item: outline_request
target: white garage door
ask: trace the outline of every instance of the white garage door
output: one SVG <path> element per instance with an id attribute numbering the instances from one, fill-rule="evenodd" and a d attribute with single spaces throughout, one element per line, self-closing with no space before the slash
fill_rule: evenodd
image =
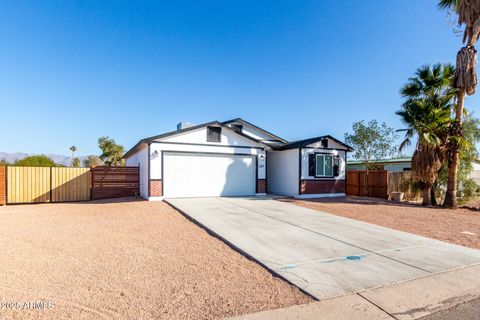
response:
<path id="1" fill-rule="evenodd" d="M 164 197 L 168 198 L 181 197 L 235 196 L 255 195 L 255 174 L 256 170 L 254 157 L 249 155 L 230 155 L 175 153 L 164 153 L 163 176 Z"/>

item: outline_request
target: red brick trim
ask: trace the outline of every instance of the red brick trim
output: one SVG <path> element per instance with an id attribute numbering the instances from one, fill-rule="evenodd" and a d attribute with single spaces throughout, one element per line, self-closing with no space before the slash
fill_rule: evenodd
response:
<path id="1" fill-rule="evenodd" d="M 345 193 L 346 187 L 345 180 L 301 180 L 300 185 L 300 194 L 318 194 L 339 193 Z"/>
<path id="2" fill-rule="evenodd" d="M 257 179 L 257 188 L 256 192 L 259 193 L 266 193 L 266 179 Z"/>
<path id="3" fill-rule="evenodd" d="M 163 191 L 162 186 L 163 188 L 162 180 L 150 180 L 150 196 L 154 197 L 163 196 Z"/>

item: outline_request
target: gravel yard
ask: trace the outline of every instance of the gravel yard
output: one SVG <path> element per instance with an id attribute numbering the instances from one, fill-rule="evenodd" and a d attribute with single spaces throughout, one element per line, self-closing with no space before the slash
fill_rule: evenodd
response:
<path id="1" fill-rule="evenodd" d="M 141 201 L 119 201 L 110 203 L 94 202 L 59 204 L 23 205 L 0 207 L 0 244 L 2 251 L 0 262 L 0 319 L 207 319 L 227 317 L 310 302 L 312 300 L 287 283 L 273 276 L 263 268 L 234 251 L 222 242 L 211 236 L 164 203 L 156 203 Z M 26 307 L 25 302 L 46 302 L 43 310 L 40 304 L 29 306 L 28 310 L 17 310 Z"/>
<path id="2" fill-rule="evenodd" d="M 293 202 L 298 205 L 325 212 L 371 223 L 390 228 L 408 232 L 457 244 L 473 248 L 480 249 L 480 212 L 462 208 L 457 210 L 453 210 L 437 208 L 426 208 L 419 205 L 397 203 L 381 199 L 356 197 L 346 196 L 348 197 L 323 198 L 319 199 L 303 200 L 284 199 L 283 201 Z"/>

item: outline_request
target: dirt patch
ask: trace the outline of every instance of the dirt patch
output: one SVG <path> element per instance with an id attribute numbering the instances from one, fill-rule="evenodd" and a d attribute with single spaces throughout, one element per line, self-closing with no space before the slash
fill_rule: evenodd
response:
<path id="1" fill-rule="evenodd" d="M 356 197 L 347 196 L 347 197 L 326 198 L 306 200 L 295 200 L 289 199 L 281 200 L 291 202 L 309 208 L 371 223 L 390 228 L 408 232 L 457 244 L 473 248 L 480 249 L 480 213 L 466 209 L 453 210 L 438 208 L 427 208 L 417 205 L 410 204 L 396 203 L 381 199 Z M 461 232 L 466 232 L 472 234 L 466 234 Z"/>
<path id="2" fill-rule="evenodd" d="M 238 315 L 310 302 L 311 300 L 296 288 L 273 276 L 263 268 L 234 251 L 222 242 L 211 236 L 165 204 L 140 201 L 120 201 L 112 203 L 98 201 L 85 203 L 29 205 L 0 207 L 0 244 L 2 251 L 0 268 L 0 319 L 211 319 Z M 33 307 L 24 302 L 38 303 Z M 25 307 L 29 310 L 11 310 Z"/>

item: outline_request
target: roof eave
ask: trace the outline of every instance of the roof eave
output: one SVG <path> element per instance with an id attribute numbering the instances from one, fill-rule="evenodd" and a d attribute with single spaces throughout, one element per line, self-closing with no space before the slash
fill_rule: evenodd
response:
<path id="1" fill-rule="evenodd" d="M 242 122 L 259 130 L 274 138 L 279 140 L 279 141 L 284 143 L 288 143 L 288 141 L 272 133 L 253 124 L 241 118 L 236 118 L 234 119 L 233 119 L 222 122 L 222 124 L 229 124 L 235 122 Z"/>

